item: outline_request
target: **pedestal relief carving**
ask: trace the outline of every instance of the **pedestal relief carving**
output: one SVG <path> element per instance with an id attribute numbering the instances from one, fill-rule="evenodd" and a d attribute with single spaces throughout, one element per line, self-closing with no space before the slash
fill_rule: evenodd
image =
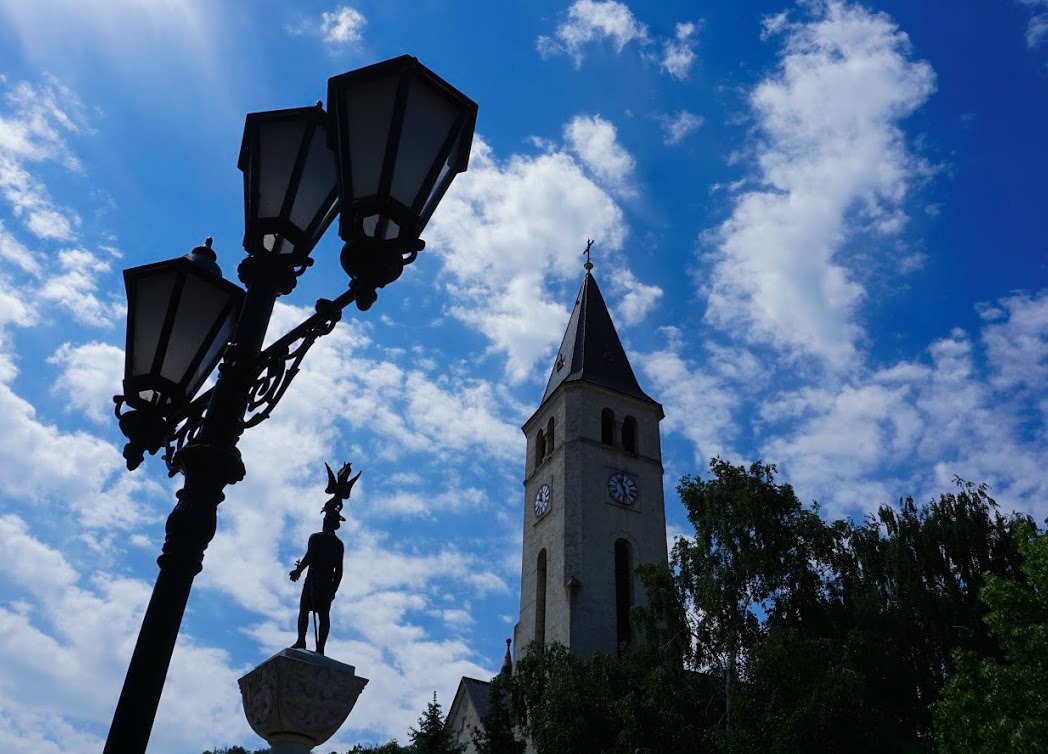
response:
<path id="1" fill-rule="evenodd" d="M 355 675 L 355 668 L 307 650 L 285 649 L 263 663 L 239 680 L 246 718 L 254 731 L 268 742 L 275 752 L 306 752 L 328 740 L 345 721 L 368 680 Z"/>

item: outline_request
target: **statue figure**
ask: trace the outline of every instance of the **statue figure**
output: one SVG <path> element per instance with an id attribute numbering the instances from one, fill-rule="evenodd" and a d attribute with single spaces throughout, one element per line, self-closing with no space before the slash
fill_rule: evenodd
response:
<path id="1" fill-rule="evenodd" d="M 341 514 L 342 508 L 361 472 L 351 478 L 352 464 L 346 463 L 336 476 L 327 464 L 328 485 L 325 491 L 333 496 L 323 505 L 323 531 L 312 534 L 309 539 L 305 556 L 296 562 L 296 567 L 290 573 L 290 580 L 297 582 L 303 570 L 309 569 L 303 585 L 297 626 L 298 638 L 292 648 L 305 649 L 310 612 L 314 613 L 314 627 L 316 652 L 323 655 L 330 628 L 330 607 L 342 579 L 344 546 L 335 533 L 345 519 Z M 317 629 L 317 617 L 319 617 L 319 633 Z"/>

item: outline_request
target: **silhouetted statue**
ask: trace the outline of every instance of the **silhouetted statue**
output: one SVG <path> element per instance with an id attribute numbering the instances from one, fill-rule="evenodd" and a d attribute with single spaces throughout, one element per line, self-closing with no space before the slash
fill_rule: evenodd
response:
<path id="1" fill-rule="evenodd" d="M 303 586 L 297 625 L 298 637 L 292 648 L 305 649 L 310 611 L 319 616 L 319 633 L 314 619 L 316 653 L 323 654 L 330 627 L 330 606 L 342 579 L 344 546 L 335 533 L 345 519 L 341 514 L 344 502 L 349 498 L 353 486 L 361 474 L 351 478 L 352 466 L 348 462 L 340 470 L 337 477 L 326 463 L 329 483 L 325 491 L 333 496 L 323 506 L 323 531 L 312 534 L 309 539 L 306 553 L 290 573 L 290 579 L 297 582 L 303 570 L 308 570 Z"/>

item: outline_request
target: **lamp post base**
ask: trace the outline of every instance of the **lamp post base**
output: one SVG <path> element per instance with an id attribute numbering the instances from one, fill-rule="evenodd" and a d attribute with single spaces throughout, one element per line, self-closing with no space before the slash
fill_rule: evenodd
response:
<path id="1" fill-rule="evenodd" d="M 246 718 L 254 731 L 270 745 L 274 754 L 308 754 L 312 748 L 326 742 L 346 720 L 368 679 L 356 676 L 354 667 L 304 649 L 284 649 L 258 666 L 239 680 Z"/>

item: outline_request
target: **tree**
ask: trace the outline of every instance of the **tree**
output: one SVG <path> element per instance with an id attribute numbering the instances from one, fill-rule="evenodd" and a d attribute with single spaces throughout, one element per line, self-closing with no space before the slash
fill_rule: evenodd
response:
<path id="1" fill-rule="evenodd" d="M 1023 523 L 1015 533 L 1022 560 L 1018 577 L 1008 578 L 987 574 L 979 597 L 987 609 L 984 620 L 990 635 L 1000 644 L 1000 657 L 980 657 L 974 650 L 964 649 L 955 652 L 956 670 L 948 682 L 942 699 L 934 708 L 935 733 L 942 750 L 950 754 L 1026 754 L 1048 751 L 1048 533 L 1038 533 L 1030 523 Z"/>
<path id="2" fill-rule="evenodd" d="M 488 689 L 488 708 L 481 720 L 481 728 L 472 730 L 472 740 L 479 754 L 524 754 L 527 744 L 517 738 L 511 710 L 513 681 L 512 676 L 501 673 L 491 680 Z"/>
<path id="3" fill-rule="evenodd" d="M 530 645 L 515 666 L 511 709 L 514 723 L 523 731 L 539 754 L 600 754 L 646 750 L 654 754 L 686 754 L 700 750 L 703 728 L 712 722 L 703 712 L 697 687 L 703 680 L 695 674 L 685 672 L 683 666 L 660 657 L 654 645 L 644 644 L 626 648 L 619 656 L 597 653 L 584 660 L 557 642 L 543 646 Z"/>
<path id="4" fill-rule="evenodd" d="M 735 686 L 745 672 L 745 664 L 761 633 L 762 617 L 780 599 L 784 610 L 791 601 L 789 593 L 814 588 L 819 578 L 810 569 L 805 540 L 797 535 L 804 525 L 819 524 L 817 514 L 804 510 L 790 485 L 775 483 L 776 466 L 756 462 L 746 468 L 715 458 L 710 461 L 711 480 L 685 476 L 677 488 L 695 533 L 694 540 L 678 539 L 673 548 L 671 563 L 675 573 L 675 593 L 668 596 L 679 604 L 662 608 L 662 612 L 676 614 L 673 622 L 688 632 L 688 639 L 677 643 L 689 667 L 695 670 L 712 670 L 723 683 L 725 727 L 731 729 Z"/>
<path id="5" fill-rule="evenodd" d="M 434 690 L 433 699 L 418 719 L 418 728 L 411 728 L 409 734 L 415 754 L 460 754 L 465 750 L 465 746 L 455 742 L 450 731 L 445 729 L 442 711 Z"/>
<path id="6" fill-rule="evenodd" d="M 1006 579 L 1018 574 L 1019 555 L 1013 533 L 1027 518 L 1001 515 L 987 488 L 957 479 L 958 489 L 920 506 L 907 497 L 897 506 L 884 505 L 862 522 L 822 520 L 817 507 L 803 508 L 791 488 L 775 481 L 775 467 L 757 462 L 747 468 L 712 459 L 710 480 L 683 478 L 678 488 L 695 531 L 694 540 L 681 539 L 674 545 L 670 568 L 651 564 L 640 569 L 649 604 L 636 610 L 638 625 L 660 656 L 720 682 L 719 695 L 703 684 L 695 684 L 697 710 L 723 717 L 717 724 L 705 726 L 704 746 L 715 751 L 809 752 L 930 751 L 934 746 L 931 711 L 954 667 L 954 649 L 965 648 L 982 658 L 999 655 L 998 640 L 987 629 L 978 591 L 984 572 Z"/>
<path id="7" fill-rule="evenodd" d="M 351 749 L 347 750 L 346 754 L 412 754 L 413 750 L 409 747 L 404 747 L 399 745 L 395 738 L 385 744 L 373 746 L 366 746 L 359 744 L 354 745 Z M 330 754 L 338 754 L 334 752 Z"/>

